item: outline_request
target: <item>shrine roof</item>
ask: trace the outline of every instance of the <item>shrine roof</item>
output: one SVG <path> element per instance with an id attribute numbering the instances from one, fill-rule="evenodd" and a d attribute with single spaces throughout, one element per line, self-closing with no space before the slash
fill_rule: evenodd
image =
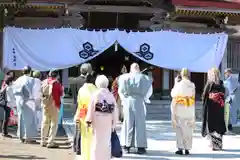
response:
<path id="1" fill-rule="evenodd" d="M 173 5 L 178 6 L 195 7 L 211 8 L 226 9 L 240 9 L 240 0 L 172 0 Z"/>

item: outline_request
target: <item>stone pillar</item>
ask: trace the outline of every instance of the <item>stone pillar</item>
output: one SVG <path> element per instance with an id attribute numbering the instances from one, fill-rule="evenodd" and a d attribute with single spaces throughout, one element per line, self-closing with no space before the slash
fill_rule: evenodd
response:
<path id="1" fill-rule="evenodd" d="M 64 69 L 62 71 L 62 83 L 64 87 L 65 88 L 69 88 L 68 79 L 68 74 L 69 76 L 68 72 L 68 68 Z"/>

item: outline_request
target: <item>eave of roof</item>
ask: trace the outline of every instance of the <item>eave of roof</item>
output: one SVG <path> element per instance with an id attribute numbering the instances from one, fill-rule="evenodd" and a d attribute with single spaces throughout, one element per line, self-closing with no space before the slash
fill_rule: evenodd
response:
<path id="1" fill-rule="evenodd" d="M 1 8 L 2 7 L 6 7 L 19 8 L 30 8 L 41 9 L 39 8 L 46 9 L 55 9 L 64 8 L 64 5 L 63 4 L 55 3 L 33 3 L 24 5 L 20 5 L 12 3 L 0 3 Z"/>
<path id="2" fill-rule="evenodd" d="M 178 6 L 195 7 L 213 8 L 224 9 L 238 9 L 239 11 L 240 7 L 240 3 L 236 2 L 228 2 L 230 1 L 226 2 L 215 1 L 199 0 L 172 0 L 173 5 Z"/>

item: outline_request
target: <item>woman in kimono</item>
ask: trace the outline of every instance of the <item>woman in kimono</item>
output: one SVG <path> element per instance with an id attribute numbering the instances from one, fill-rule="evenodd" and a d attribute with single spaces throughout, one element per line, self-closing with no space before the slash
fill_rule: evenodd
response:
<path id="1" fill-rule="evenodd" d="M 226 131 L 224 116 L 225 93 L 225 89 L 223 83 L 220 79 L 220 74 L 218 68 L 214 68 L 208 71 L 208 80 L 205 86 L 204 91 L 202 96 L 203 100 L 203 113 L 202 132 L 202 136 L 204 137 L 208 135 L 211 140 L 212 148 L 212 150 L 222 150 L 222 137 Z"/>
<path id="2" fill-rule="evenodd" d="M 110 149 L 111 135 L 112 131 L 115 129 L 117 120 L 118 118 L 116 101 L 112 93 L 109 91 L 108 86 L 109 81 L 108 80 L 106 76 L 102 75 L 101 75 L 99 76 L 98 76 L 95 83 L 98 89 L 96 93 L 93 96 L 90 103 L 89 108 L 86 119 L 86 122 L 88 126 L 92 126 L 93 132 L 93 136 L 91 148 L 91 160 L 110 160 L 111 158 L 111 147 Z"/>
<path id="3" fill-rule="evenodd" d="M 192 141 L 193 131 L 195 124 L 195 87 L 194 83 L 191 82 L 188 77 L 189 73 L 187 69 L 183 68 L 185 69 L 182 69 L 181 74 L 182 80 L 181 80 L 176 83 L 175 83 L 174 87 L 171 92 L 171 95 L 173 99 L 171 110 L 172 110 L 172 116 L 173 126 L 176 128 L 177 144 L 178 151 L 174 152 L 177 154 L 181 155 L 183 154 L 183 150 L 185 150 L 185 154 L 188 155 L 189 151 L 192 147 Z"/>
<path id="4" fill-rule="evenodd" d="M 80 129 L 81 139 L 81 158 L 85 160 L 90 160 L 90 152 L 92 137 L 92 129 L 87 127 L 85 120 L 87 115 L 88 109 L 88 105 L 89 107 L 91 97 L 93 94 L 97 89 L 95 85 L 93 84 L 95 80 L 95 76 L 91 75 L 87 75 L 86 77 L 86 81 L 83 85 L 79 90 L 78 95 L 78 107 L 75 115 L 74 120 L 80 122 L 76 124 L 78 124 Z M 76 151 L 77 153 L 77 155 L 80 151 Z"/>

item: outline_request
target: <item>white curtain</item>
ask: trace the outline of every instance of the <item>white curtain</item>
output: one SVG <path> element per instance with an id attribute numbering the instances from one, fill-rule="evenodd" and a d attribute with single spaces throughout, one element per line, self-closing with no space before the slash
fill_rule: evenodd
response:
<path id="1" fill-rule="evenodd" d="M 58 69 L 62 69 L 83 63 L 93 58 L 102 53 L 117 41 L 128 52 L 146 62 L 161 67 L 172 69 L 180 69 L 185 67 L 194 72 L 205 72 L 212 67 L 218 67 L 220 64 L 224 54 L 228 37 L 225 33 L 207 34 L 190 34 L 168 31 L 146 32 L 128 32 L 116 30 L 112 31 L 90 31 L 67 28 L 39 30 L 10 27 L 6 27 L 4 30 L 4 50 L 3 67 L 15 70 L 22 69 L 24 66 L 29 65 L 33 68 L 41 71 L 45 71 L 53 68 Z"/>
<path id="2" fill-rule="evenodd" d="M 207 72 L 210 68 L 219 66 L 223 57 L 227 42 L 228 38 L 226 34 L 222 33 L 214 34 L 190 34 L 182 33 L 167 31 L 161 31 L 157 32 L 131 32 L 128 34 L 120 34 L 118 37 L 118 41 L 120 45 L 135 56 L 139 54 L 145 55 L 150 54 L 144 58 L 144 56 L 140 56 L 141 60 L 154 65 L 169 69 L 177 70 L 178 69 L 187 68 L 192 71 L 197 72 Z"/>
<path id="3" fill-rule="evenodd" d="M 4 29 L 4 66 L 10 69 L 17 70 L 22 69 L 24 66 L 29 65 L 34 69 L 42 71 L 46 71 L 52 68 L 55 69 L 62 69 L 74 66 L 85 62 L 95 57 L 103 52 L 107 49 L 114 44 L 116 37 L 116 31 L 110 31 L 106 32 L 98 31 L 89 31 L 66 28 L 57 29 L 41 30 L 25 29 L 8 27 Z M 81 59 L 80 55 L 81 54 L 86 57 L 82 58 Z"/>

